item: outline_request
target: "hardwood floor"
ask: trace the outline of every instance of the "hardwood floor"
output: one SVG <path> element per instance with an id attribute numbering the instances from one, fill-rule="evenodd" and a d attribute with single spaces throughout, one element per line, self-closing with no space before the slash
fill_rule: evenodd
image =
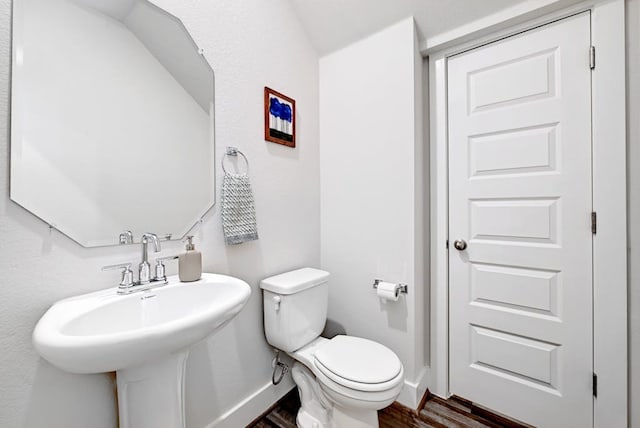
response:
<path id="1" fill-rule="evenodd" d="M 379 420 L 380 428 L 394 428 L 398 427 L 421 428 L 527 428 L 527 426 L 492 413 L 476 406 L 471 402 L 455 397 L 446 400 L 433 396 L 427 396 L 422 409 L 418 412 L 395 403 L 387 408 L 379 411 Z M 296 428 L 296 415 L 300 405 L 297 389 L 294 389 L 257 420 L 247 426 L 253 428 Z"/>
<path id="2" fill-rule="evenodd" d="M 294 388 L 260 418 L 248 425 L 247 428 L 296 428 L 296 417 L 298 410 L 300 407 L 300 402 L 297 388 Z"/>

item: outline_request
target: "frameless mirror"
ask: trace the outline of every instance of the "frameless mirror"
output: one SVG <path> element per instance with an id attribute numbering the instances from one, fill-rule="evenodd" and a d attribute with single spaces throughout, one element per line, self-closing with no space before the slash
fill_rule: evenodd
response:
<path id="1" fill-rule="evenodd" d="M 179 19 L 145 0 L 14 0 L 11 141 L 11 199 L 82 245 L 88 247 L 117 244 L 121 231 L 131 230 L 136 238 L 149 231 L 162 237 L 180 239 L 215 203 L 214 138 L 214 80 L 213 71 Z"/>

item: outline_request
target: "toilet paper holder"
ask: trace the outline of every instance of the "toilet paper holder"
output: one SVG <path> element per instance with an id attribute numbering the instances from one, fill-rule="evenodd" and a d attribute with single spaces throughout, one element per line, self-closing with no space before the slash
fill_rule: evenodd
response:
<path id="1" fill-rule="evenodd" d="M 408 294 L 408 285 L 406 284 L 401 283 L 397 283 L 399 293 L 406 294 Z M 385 281 L 378 279 L 374 279 L 373 286 L 374 290 L 378 288 L 378 284 Z"/>

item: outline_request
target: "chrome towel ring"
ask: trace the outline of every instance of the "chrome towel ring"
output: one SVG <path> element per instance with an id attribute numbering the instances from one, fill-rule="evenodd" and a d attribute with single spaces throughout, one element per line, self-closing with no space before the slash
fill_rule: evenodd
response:
<path id="1" fill-rule="evenodd" d="M 244 173 L 248 174 L 249 170 L 249 163 L 247 157 L 239 150 L 235 147 L 228 146 L 226 149 L 226 152 L 222 159 L 221 165 L 223 170 L 225 174 L 229 174 L 229 173 L 225 167 L 225 160 L 228 156 L 232 156 L 237 157 L 239 154 L 243 158 L 246 164 L 246 172 Z"/>

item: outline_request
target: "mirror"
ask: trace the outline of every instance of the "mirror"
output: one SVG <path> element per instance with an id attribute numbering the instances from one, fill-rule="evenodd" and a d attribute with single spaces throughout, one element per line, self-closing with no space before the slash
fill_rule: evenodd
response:
<path id="1" fill-rule="evenodd" d="M 214 136 L 214 72 L 179 19 L 145 0 L 14 0 L 11 141 L 11 199 L 85 247 L 116 245 L 121 232 L 131 230 L 137 240 L 145 232 L 153 232 L 166 239 L 181 239 L 215 203 Z"/>

